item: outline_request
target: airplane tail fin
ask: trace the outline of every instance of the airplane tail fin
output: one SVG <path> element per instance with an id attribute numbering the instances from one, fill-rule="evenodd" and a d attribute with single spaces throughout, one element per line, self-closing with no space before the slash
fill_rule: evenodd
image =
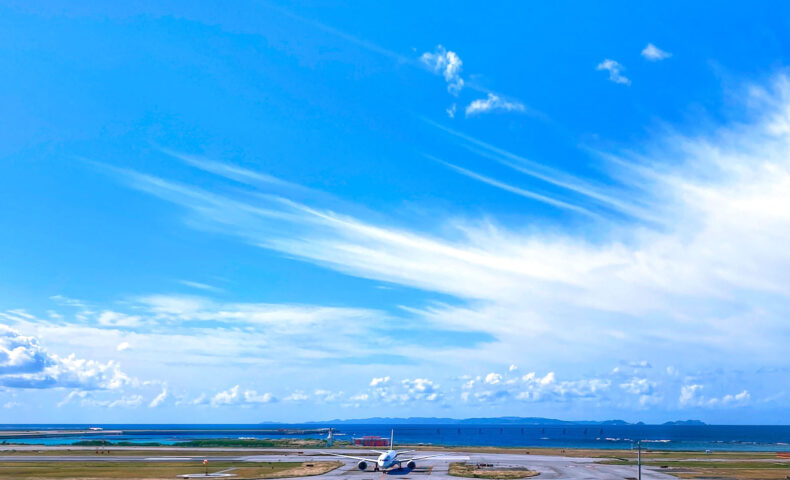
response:
<path id="1" fill-rule="evenodd" d="M 394 429 L 392 429 L 391 432 L 390 446 L 390 450 L 394 450 Z"/>

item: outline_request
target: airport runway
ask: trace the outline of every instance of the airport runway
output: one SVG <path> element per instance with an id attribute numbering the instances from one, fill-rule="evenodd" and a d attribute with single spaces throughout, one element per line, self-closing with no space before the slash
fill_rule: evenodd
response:
<path id="1" fill-rule="evenodd" d="M 257 454 L 249 450 L 239 450 L 236 456 L 212 456 L 212 450 L 205 450 L 206 456 L 179 455 L 175 449 L 161 450 L 162 455 L 152 456 L 148 453 L 155 449 L 150 447 L 144 448 L 147 454 L 138 456 L 89 455 L 87 450 L 85 455 L 58 455 L 57 449 L 40 447 L 30 449 L 36 451 L 49 450 L 47 455 L 4 455 L 0 449 L 0 461 L 6 462 L 21 461 L 27 462 L 44 461 L 56 461 L 71 462 L 76 461 L 129 462 L 184 461 L 201 461 L 207 458 L 209 462 L 230 461 L 258 462 L 297 461 L 317 461 L 340 460 L 345 465 L 318 477 L 303 477 L 303 480 L 323 478 L 329 479 L 346 478 L 353 480 L 381 480 L 387 478 L 394 480 L 407 480 L 423 478 L 427 480 L 459 480 L 459 477 L 451 477 L 448 473 L 449 463 L 459 461 L 492 464 L 496 467 L 522 467 L 540 472 L 538 479 L 552 480 L 557 479 L 590 480 L 634 479 L 638 476 L 635 466 L 608 465 L 597 463 L 601 459 L 554 456 L 517 454 L 470 454 L 462 452 L 436 452 L 440 457 L 419 461 L 417 468 L 412 471 L 406 470 L 392 472 L 385 476 L 379 472 L 357 470 L 357 461 L 317 454 L 311 452 L 286 454 Z M 677 480 L 673 476 L 652 468 L 642 467 L 643 480 Z M 345 449 L 333 451 L 346 454 L 367 456 L 368 451 Z M 429 451 L 420 451 L 418 455 L 431 455 Z M 122 448 L 129 451 L 134 448 Z"/>

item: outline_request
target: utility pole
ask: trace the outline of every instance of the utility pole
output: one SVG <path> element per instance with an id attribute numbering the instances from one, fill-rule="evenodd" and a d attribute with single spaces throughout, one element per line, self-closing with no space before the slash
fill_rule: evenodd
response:
<path id="1" fill-rule="evenodd" d="M 637 440 L 638 452 L 638 480 L 641 480 L 641 440 L 639 440 L 638 442 Z"/>

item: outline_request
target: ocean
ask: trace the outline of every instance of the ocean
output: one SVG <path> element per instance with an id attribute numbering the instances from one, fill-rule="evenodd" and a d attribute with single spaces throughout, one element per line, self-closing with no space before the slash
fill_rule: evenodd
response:
<path id="1" fill-rule="evenodd" d="M 790 451 L 790 426 L 664 425 L 472 425 L 387 425 L 377 424 L 361 425 L 273 424 L 178 425 L 115 424 L 95 424 L 90 426 L 111 430 L 145 430 L 145 432 L 125 432 L 121 434 L 96 434 L 83 436 L 13 439 L 8 442 L 55 445 L 67 445 L 80 440 L 106 440 L 110 442 L 126 441 L 135 443 L 156 442 L 167 444 L 189 440 L 211 438 L 325 438 L 321 434 L 273 435 L 260 431 L 276 429 L 314 429 L 324 427 L 335 427 L 336 440 L 349 440 L 355 437 L 371 435 L 389 438 L 391 428 L 395 428 L 395 444 L 416 444 L 460 446 L 542 447 L 563 448 L 630 449 L 634 440 L 641 440 L 643 448 L 658 450 L 731 451 Z M 0 437 L 3 430 L 22 430 L 87 429 L 90 425 L 0 425 Z"/>

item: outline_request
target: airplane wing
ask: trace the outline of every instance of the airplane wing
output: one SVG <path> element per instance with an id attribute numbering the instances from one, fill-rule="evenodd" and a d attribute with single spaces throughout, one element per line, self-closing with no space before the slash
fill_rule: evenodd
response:
<path id="1" fill-rule="evenodd" d="M 413 457 L 407 460 L 400 460 L 403 462 L 415 461 L 436 457 L 445 456 L 448 454 L 432 454 L 434 455 L 430 455 Z"/>
<path id="2" fill-rule="evenodd" d="M 362 457 L 353 456 L 340 454 L 329 452 L 319 452 L 326 455 L 329 455 L 339 457 L 348 458 L 360 461 L 371 462 L 375 463 L 376 461 L 375 459 Z"/>
<path id="3" fill-rule="evenodd" d="M 416 450 L 402 450 L 397 452 L 397 455 L 401 455 L 402 454 L 414 452 Z"/>

